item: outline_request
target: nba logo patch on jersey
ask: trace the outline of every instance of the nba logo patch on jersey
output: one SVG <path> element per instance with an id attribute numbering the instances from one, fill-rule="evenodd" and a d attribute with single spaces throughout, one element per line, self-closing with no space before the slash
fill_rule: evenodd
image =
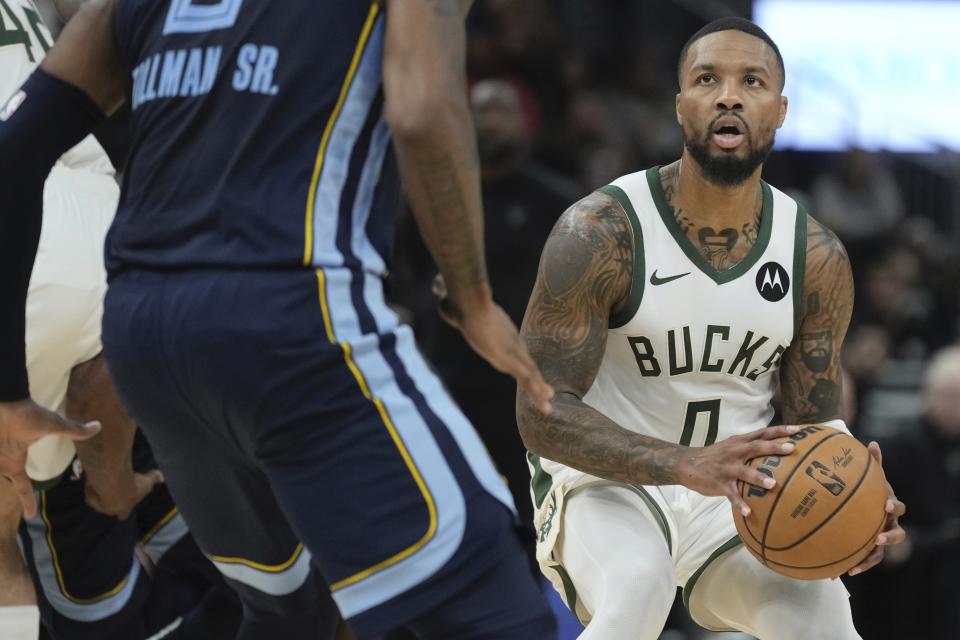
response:
<path id="1" fill-rule="evenodd" d="M 22 105 L 26 98 L 26 93 L 22 90 L 20 90 L 12 96 L 6 103 L 0 113 L 0 121 L 7 121 L 18 109 Z"/>
<path id="2" fill-rule="evenodd" d="M 763 298 L 772 302 L 776 302 L 784 298 L 789 290 L 790 284 L 789 276 L 785 268 L 776 262 L 768 262 L 761 267 L 758 271 L 756 279 L 756 286 L 758 291 Z"/>

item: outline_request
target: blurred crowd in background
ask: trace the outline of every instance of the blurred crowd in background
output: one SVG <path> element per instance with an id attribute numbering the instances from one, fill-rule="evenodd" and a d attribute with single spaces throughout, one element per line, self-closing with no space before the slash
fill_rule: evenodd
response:
<path id="1" fill-rule="evenodd" d="M 855 619 L 864 640 L 955 640 L 960 637 L 960 597 L 955 576 L 960 575 L 960 347 L 960 235 L 960 158 L 955 150 L 926 154 L 871 153 L 851 147 L 840 153 L 775 150 L 765 167 L 764 179 L 794 197 L 842 239 L 851 257 L 856 285 L 854 314 L 842 355 L 846 373 L 846 421 L 858 438 L 880 440 L 887 476 L 909 509 L 903 521 L 910 542 L 890 550 L 883 564 L 865 575 L 843 579 L 851 593 Z M 708 21 L 728 15 L 751 17 L 751 0 L 477 0 L 469 21 L 469 86 L 482 169 L 488 267 L 496 299 L 519 325 L 534 281 L 541 249 L 556 219 L 573 202 L 621 175 L 676 160 L 682 149 L 674 108 L 677 57 L 685 40 Z M 415 327 L 421 347 L 479 431 L 512 489 L 523 521 L 532 521 L 525 453 L 515 425 L 513 381 L 486 366 L 437 315 L 431 285 L 436 271 L 409 215 L 399 221 L 394 270 L 389 277 L 389 294 L 397 310 Z M 672 614 L 664 640 L 697 640 L 714 636 L 696 628 L 679 605 Z M 104 130 L 104 142 L 115 158 L 122 158 L 122 126 Z"/>
<path id="2" fill-rule="evenodd" d="M 954 577 L 960 573 L 960 352 L 949 350 L 960 334 L 960 164 L 956 153 L 902 155 L 851 149 L 838 153 L 775 150 L 765 168 L 764 179 L 804 203 L 809 212 L 839 235 L 851 256 L 857 292 L 853 318 L 842 355 L 846 371 L 846 422 L 860 439 L 881 441 L 888 477 L 909 509 L 904 521 L 911 542 L 889 553 L 884 565 L 862 576 L 846 579 L 860 633 L 868 640 L 960 638 L 960 597 Z M 574 201 L 623 174 L 674 161 L 682 150 L 674 109 L 677 58 L 683 42 L 705 22 L 732 12 L 750 18 L 750 2 L 526 0 L 477 0 L 469 25 L 470 97 L 477 129 L 485 208 L 488 266 L 496 298 L 519 324 L 522 319 L 544 241 L 558 216 Z M 482 435 L 511 486 L 523 516 L 529 520 L 528 473 L 514 418 L 512 381 L 486 367 L 437 316 L 429 285 L 436 271 L 409 218 L 401 222 L 391 289 L 393 300 L 415 326 L 421 345 Z M 676 610 L 665 638 L 700 638 L 681 610 Z M 928 366 L 937 353 L 943 354 L 936 373 Z"/>

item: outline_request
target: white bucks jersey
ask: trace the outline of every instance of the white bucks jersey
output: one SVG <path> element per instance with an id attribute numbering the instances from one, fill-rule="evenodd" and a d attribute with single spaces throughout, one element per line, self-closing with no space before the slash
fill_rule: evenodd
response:
<path id="1" fill-rule="evenodd" d="M 18 89 L 44 57 L 53 40 L 34 5 L 28 0 L 0 0 L 0 103 L 5 103 Z"/>
<path id="2" fill-rule="evenodd" d="M 633 280 L 627 305 L 611 320 L 604 357 L 594 382 L 583 401 L 626 429 L 682 445 L 701 446 L 769 425 L 774 412 L 771 401 L 777 389 L 780 359 L 797 332 L 803 284 L 806 247 L 806 214 L 790 197 L 762 183 L 763 205 L 758 238 L 745 259 L 730 269 L 718 271 L 699 252 L 678 225 L 662 191 L 658 167 L 622 177 L 601 190 L 620 202 L 632 224 L 636 248 Z M 557 480 L 564 476 L 576 482 L 577 471 L 544 459 L 541 468 Z M 729 231 L 702 230 L 706 244 L 729 242 L 734 235 Z"/>
<path id="3" fill-rule="evenodd" d="M 0 118 L 4 117 L 2 113 L 10 98 L 14 97 L 20 87 L 39 64 L 54 40 L 31 0 L 0 0 Z M 87 170 L 100 174 L 113 175 L 114 170 L 102 148 L 91 135 L 61 157 L 60 162 L 69 167 Z"/>

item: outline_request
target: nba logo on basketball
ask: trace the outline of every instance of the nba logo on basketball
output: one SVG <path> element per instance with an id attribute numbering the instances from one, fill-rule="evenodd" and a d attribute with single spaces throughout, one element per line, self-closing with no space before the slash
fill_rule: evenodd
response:
<path id="1" fill-rule="evenodd" d="M 839 496 L 843 491 L 847 484 L 839 477 L 831 472 L 828 467 L 817 461 L 813 461 L 806 469 L 806 474 L 812 478 L 822 486 L 834 496 Z"/>

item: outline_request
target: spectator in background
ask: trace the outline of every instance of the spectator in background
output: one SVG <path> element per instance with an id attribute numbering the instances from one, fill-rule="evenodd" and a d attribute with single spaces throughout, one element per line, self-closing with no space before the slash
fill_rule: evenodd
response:
<path id="1" fill-rule="evenodd" d="M 896 247 L 872 262 L 860 273 L 855 324 L 873 324 L 883 327 L 889 334 L 891 341 L 891 354 L 896 358 L 924 357 L 927 353 L 926 342 L 927 326 L 933 313 L 933 300 L 923 281 L 920 260 L 914 251 L 905 247 Z"/>
<path id="2" fill-rule="evenodd" d="M 837 168 L 821 174 L 814 182 L 811 189 L 813 206 L 819 220 L 834 231 L 844 242 L 854 263 L 859 262 L 864 252 L 875 249 L 877 241 L 890 233 L 903 216 L 903 202 L 899 188 L 892 174 L 878 162 L 877 156 L 855 146 L 840 156 Z"/>
<path id="3" fill-rule="evenodd" d="M 891 338 L 889 334 L 883 327 L 871 324 L 860 324 L 849 331 L 842 353 L 842 359 L 845 375 L 844 400 L 853 404 L 844 411 L 852 416 L 847 422 L 852 432 L 858 435 L 862 432 L 860 422 L 860 408 L 866 395 L 875 387 L 890 361 Z"/>
<path id="4" fill-rule="evenodd" d="M 869 608 L 871 614 L 858 616 L 864 637 L 873 640 L 902 640 L 906 638 L 922 638 L 926 640 L 956 640 L 960 624 L 960 610 L 956 589 L 956 577 L 960 571 L 960 345 L 940 350 L 927 369 L 924 385 L 925 414 L 897 436 L 882 444 L 885 471 L 888 479 L 897 489 L 899 496 L 911 506 L 902 521 L 908 532 L 908 542 L 888 554 L 885 562 L 878 570 L 853 579 L 849 586 L 870 596 L 851 599 L 854 604 Z"/>

